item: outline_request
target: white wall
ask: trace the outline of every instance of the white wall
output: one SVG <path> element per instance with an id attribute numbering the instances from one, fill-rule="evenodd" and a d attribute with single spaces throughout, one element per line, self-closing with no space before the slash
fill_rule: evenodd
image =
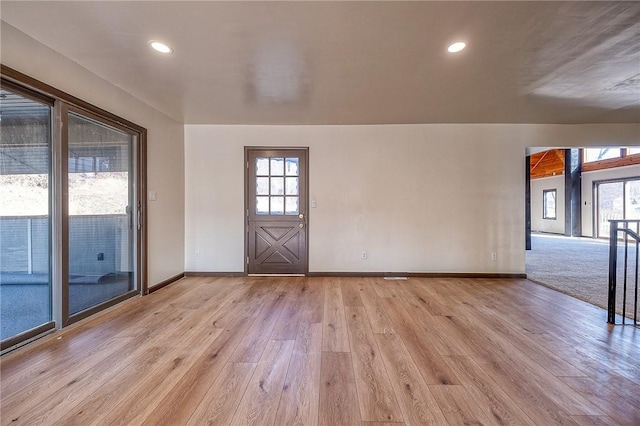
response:
<path id="1" fill-rule="evenodd" d="M 595 181 L 633 177 L 640 177 L 640 165 L 633 165 L 612 169 L 608 169 L 582 173 L 582 191 L 581 195 L 582 199 L 582 230 L 583 236 L 593 236 L 593 218 L 594 214 L 593 185 Z"/>
<path id="2" fill-rule="evenodd" d="M 148 132 L 148 189 L 158 191 L 158 199 L 148 203 L 149 257 L 149 285 L 153 285 L 184 271 L 184 139 L 183 125 L 144 103 L 14 28 L 2 21 L 0 61 L 5 65 L 146 128 Z"/>
<path id="3" fill-rule="evenodd" d="M 244 270 L 244 169 L 243 146 L 304 146 L 310 148 L 310 195 L 319 206 L 309 212 L 310 272 L 439 272 L 524 273 L 524 151 L 528 146 L 596 146 L 607 142 L 612 145 L 633 145 L 640 134 L 639 125 L 534 125 L 500 124 L 433 124 L 429 125 L 333 126 L 255 126 L 185 125 L 185 172 L 186 236 L 185 267 L 187 271 L 240 272 Z M 360 260 L 362 250 L 369 252 L 368 261 Z M 491 252 L 498 253 L 498 261 L 491 261 Z"/>
<path id="4" fill-rule="evenodd" d="M 531 180 L 531 229 L 535 232 L 543 232 L 564 234 L 565 208 L 565 175 L 556 176 L 534 179 Z M 556 219 L 543 219 L 543 190 L 556 189 L 557 193 L 556 205 L 557 213 Z"/>

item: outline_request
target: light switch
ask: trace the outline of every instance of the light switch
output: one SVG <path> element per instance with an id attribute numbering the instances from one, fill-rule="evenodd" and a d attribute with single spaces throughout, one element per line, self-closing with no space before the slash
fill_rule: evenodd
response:
<path id="1" fill-rule="evenodd" d="M 157 199 L 157 192 L 155 191 L 149 191 L 149 194 L 148 199 L 151 201 L 156 201 Z"/>
<path id="2" fill-rule="evenodd" d="M 315 200 L 311 200 L 311 208 L 317 208 L 317 201 L 314 199 Z"/>

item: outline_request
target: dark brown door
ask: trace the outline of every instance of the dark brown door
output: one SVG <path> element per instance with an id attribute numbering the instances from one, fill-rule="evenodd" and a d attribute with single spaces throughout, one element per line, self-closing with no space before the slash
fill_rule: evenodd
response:
<path id="1" fill-rule="evenodd" d="M 275 149 L 246 148 L 247 186 L 247 274 L 306 274 L 308 266 L 307 257 L 307 168 L 308 148 Z"/>

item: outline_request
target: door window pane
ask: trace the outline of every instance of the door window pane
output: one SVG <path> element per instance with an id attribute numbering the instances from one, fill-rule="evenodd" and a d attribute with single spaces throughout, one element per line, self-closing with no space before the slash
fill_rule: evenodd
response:
<path id="1" fill-rule="evenodd" d="M 283 176 L 284 174 L 284 159 L 282 158 L 271 158 L 271 166 L 270 175 L 273 176 Z"/>
<path id="2" fill-rule="evenodd" d="M 285 200 L 286 208 L 286 215 L 298 215 L 299 213 L 299 198 L 297 197 L 286 197 L 286 202 Z"/>
<path id="3" fill-rule="evenodd" d="M 50 242 L 50 189 L 51 107 L 2 88 L 0 92 L 0 301 L 0 340 L 5 340 L 51 321 Z"/>
<path id="4" fill-rule="evenodd" d="M 74 314 L 135 289 L 133 273 L 134 216 L 135 208 L 132 172 L 133 136 L 117 129 L 75 114 L 69 114 L 69 172 L 68 176 L 69 242 L 69 313 Z"/>
<path id="5" fill-rule="evenodd" d="M 256 175 L 259 176 L 268 176 L 269 174 L 269 159 L 267 158 L 257 158 L 256 161 Z"/>
<path id="6" fill-rule="evenodd" d="M 284 213 L 284 197 L 278 196 L 272 196 L 271 199 L 271 211 L 270 211 L 272 215 L 283 215 Z"/>
<path id="7" fill-rule="evenodd" d="M 296 177 L 287 177 L 286 180 L 286 195 L 298 195 L 299 188 L 298 185 L 298 178 Z"/>
<path id="8" fill-rule="evenodd" d="M 256 178 L 256 195 L 269 195 L 269 178 L 267 177 L 260 177 Z"/>
<path id="9" fill-rule="evenodd" d="M 256 214 L 261 215 L 268 215 L 269 213 L 269 197 L 267 196 L 260 196 L 256 197 Z"/>
<path id="10" fill-rule="evenodd" d="M 284 178 L 280 177 L 272 177 L 271 180 L 271 195 L 283 195 L 284 193 Z"/>
<path id="11" fill-rule="evenodd" d="M 298 158 L 286 158 L 286 175 L 289 176 L 298 176 Z"/>

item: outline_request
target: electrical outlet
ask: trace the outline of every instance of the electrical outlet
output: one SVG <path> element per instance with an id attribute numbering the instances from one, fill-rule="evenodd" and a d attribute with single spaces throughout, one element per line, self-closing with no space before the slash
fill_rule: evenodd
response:
<path id="1" fill-rule="evenodd" d="M 97 261 L 104 261 L 104 253 L 98 253 L 97 256 Z"/>
<path id="2" fill-rule="evenodd" d="M 365 251 L 363 251 L 361 255 L 361 259 L 363 260 L 367 260 L 367 252 Z"/>
<path id="3" fill-rule="evenodd" d="M 195 251 L 195 258 L 198 259 L 199 259 L 200 254 L 199 251 Z"/>
<path id="4" fill-rule="evenodd" d="M 491 255 L 491 260 L 493 261 L 497 261 L 497 254 L 496 252 L 492 252 Z"/>

